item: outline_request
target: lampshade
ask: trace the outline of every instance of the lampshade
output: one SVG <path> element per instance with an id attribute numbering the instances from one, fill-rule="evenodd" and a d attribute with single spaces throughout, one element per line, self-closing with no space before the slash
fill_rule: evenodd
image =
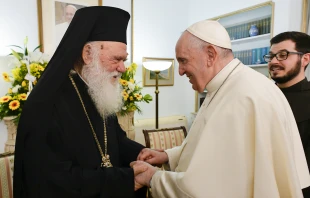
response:
<path id="1" fill-rule="evenodd" d="M 143 62 L 143 66 L 147 69 L 153 71 L 162 71 L 168 69 L 172 64 L 172 62 L 166 61 L 149 61 L 147 62 Z"/>

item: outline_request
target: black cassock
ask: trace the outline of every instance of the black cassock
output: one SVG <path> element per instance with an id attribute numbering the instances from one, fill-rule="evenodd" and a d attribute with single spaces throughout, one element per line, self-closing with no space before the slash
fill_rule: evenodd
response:
<path id="1" fill-rule="evenodd" d="M 292 86 L 288 88 L 282 88 L 281 91 L 283 92 L 287 99 L 290 105 L 294 115 L 298 128 L 303 146 L 305 153 L 306 159 L 308 164 L 308 168 L 310 168 L 310 113 L 310 82 L 308 82 L 306 78 L 305 79 Z M 304 190 L 303 189 L 304 197 L 306 198 L 310 198 L 310 189 L 309 187 Z"/>
<path id="2" fill-rule="evenodd" d="M 108 145 L 108 152 L 113 168 L 100 168 L 101 157 L 91 129 L 80 100 L 69 78 L 63 84 L 56 98 L 53 102 L 55 104 L 49 109 L 44 109 L 45 103 L 38 100 L 27 104 L 22 115 L 18 129 L 17 143 L 15 155 L 14 196 L 16 198 L 22 197 L 33 198 L 51 198 L 92 197 L 96 198 L 115 197 L 145 197 L 146 193 L 145 187 L 134 193 L 134 174 L 129 165 L 130 161 L 135 161 L 143 146 L 127 138 L 125 132 L 120 128 L 116 116 L 108 118 L 106 122 Z M 97 111 L 90 97 L 87 92 L 87 88 L 84 82 L 75 74 L 73 77 L 77 85 L 103 151 L 104 153 L 104 129 L 103 120 Z"/>

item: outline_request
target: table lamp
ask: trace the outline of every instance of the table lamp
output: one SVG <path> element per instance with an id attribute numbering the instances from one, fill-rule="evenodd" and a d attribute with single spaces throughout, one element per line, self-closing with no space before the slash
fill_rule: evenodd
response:
<path id="1" fill-rule="evenodd" d="M 156 82 L 155 84 L 156 104 L 155 102 L 156 106 L 155 123 L 156 129 L 158 129 L 158 96 L 159 92 L 158 87 L 158 76 L 161 70 L 162 71 L 168 69 L 172 64 L 172 62 L 166 61 L 146 61 L 148 62 L 143 62 L 143 66 L 148 70 L 156 72 L 155 73 L 155 77 L 156 75 L 155 82 Z"/>

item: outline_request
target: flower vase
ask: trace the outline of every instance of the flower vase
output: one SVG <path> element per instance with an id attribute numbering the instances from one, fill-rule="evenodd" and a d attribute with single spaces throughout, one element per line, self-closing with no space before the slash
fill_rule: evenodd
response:
<path id="1" fill-rule="evenodd" d="M 14 121 L 14 118 L 15 120 L 16 116 L 6 116 L 8 117 L 4 117 L 3 120 L 5 124 L 7 127 L 7 134 L 8 132 L 7 138 L 7 142 L 6 140 L 4 151 L 7 152 L 14 152 L 15 150 L 15 145 L 17 129 L 17 125 Z"/>
<path id="2" fill-rule="evenodd" d="M 256 25 L 254 24 L 253 26 L 252 24 L 249 30 L 249 33 L 250 37 L 255 36 L 257 36 L 259 32 L 258 33 L 258 29 Z"/>
<path id="3" fill-rule="evenodd" d="M 134 120 L 134 111 L 130 111 L 123 115 L 120 114 L 122 113 L 117 113 L 117 115 L 118 121 L 121 127 L 126 133 L 128 138 L 132 140 L 136 139 L 135 138 Z"/>

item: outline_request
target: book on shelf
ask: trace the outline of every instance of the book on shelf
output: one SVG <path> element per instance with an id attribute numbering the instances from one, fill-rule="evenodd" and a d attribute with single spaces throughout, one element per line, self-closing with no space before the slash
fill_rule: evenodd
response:
<path id="1" fill-rule="evenodd" d="M 249 22 L 233 26 L 229 27 L 226 28 L 231 40 L 236 40 L 244 38 L 250 37 L 249 32 L 251 25 L 256 25 L 258 29 L 258 35 L 262 35 L 265 34 L 270 33 L 271 25 L 271 17 L 267 17 L 262 19 Z"/>

